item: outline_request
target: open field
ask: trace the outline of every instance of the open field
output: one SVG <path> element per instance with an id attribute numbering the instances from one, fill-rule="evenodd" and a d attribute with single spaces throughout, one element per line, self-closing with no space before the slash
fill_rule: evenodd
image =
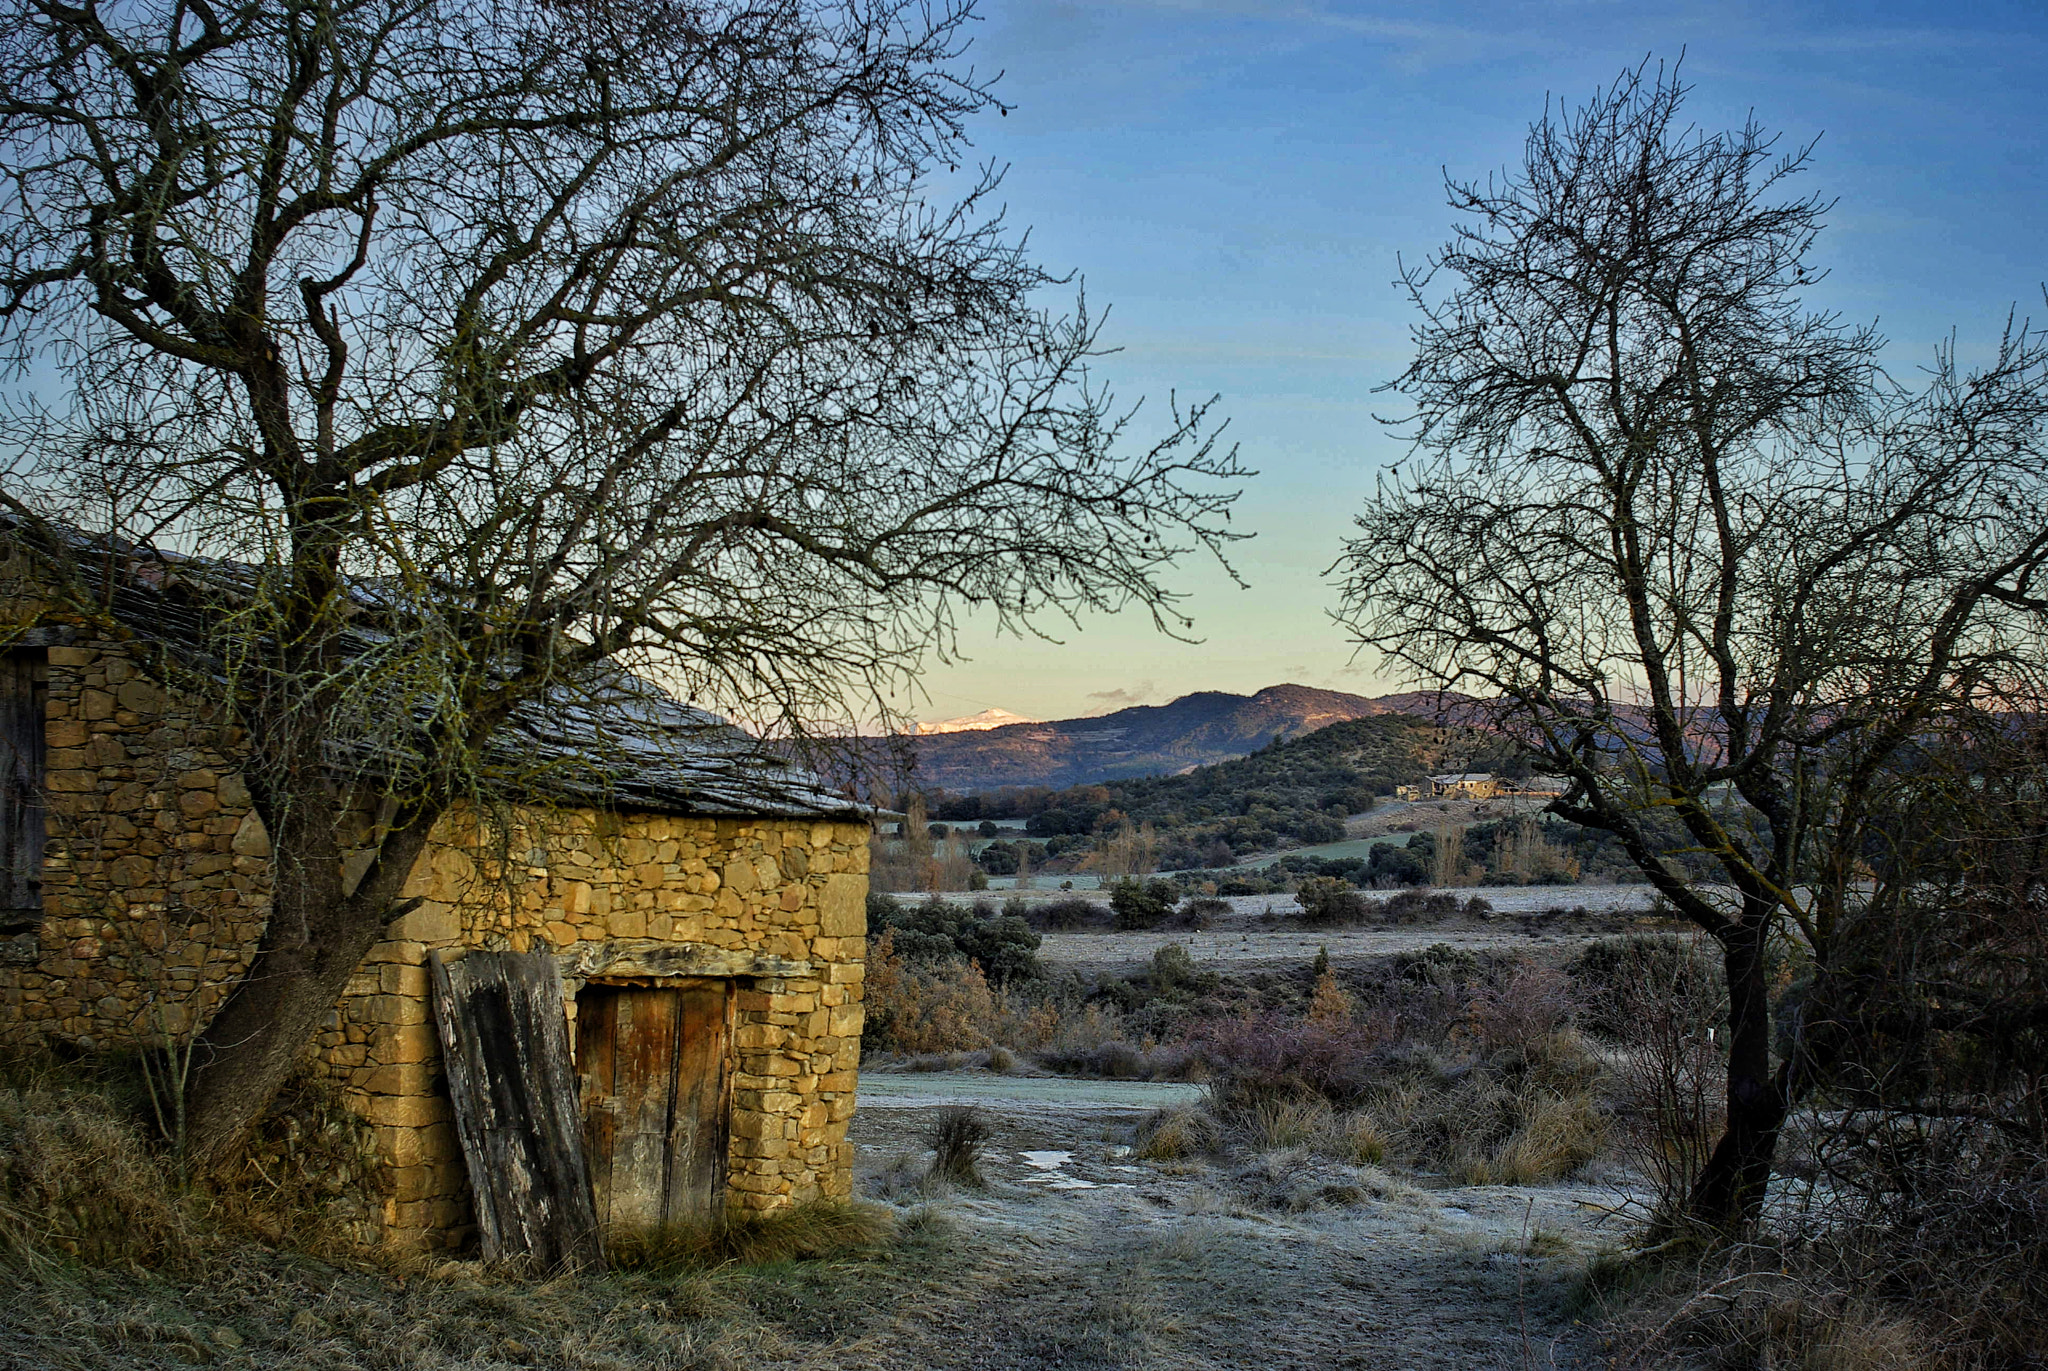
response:
<path id="1" fill-rule="evenodd" d="M 1467 887 L 1452 892 L 1462 901 L 1483 897 L 1495 910 L 1491 918 L 1456 918 L 1402 926 L 1370 925 L 1311 928 L 1299 922 L 1300 907 L 1289 894 L 1230 897 L 1230 912 L 1206 930 L 1048 932 L 1044 934 L 1038 957 L 1051 969 L 1090 973 L 1117 971 L 1147 964 L 1159 947 L 1171 942 L 1183 945 L 1193 960 L 1218 970 L 1245 971 L 1299 967 L 1326 947 L 1334 964 L 1346 965 L 1442 943 L 1465 948 L 1522 948 L 1547 954 L 1577 947 L 1610 931 L 1595 925 L 1649 913 L 1654 895 L 1646 885 Z M 1550 916 L 1548 911 L 1583 906 L 1595 921 Z M 1039 896 L 1026 892 L 1022 899 L 1057 898 L 1058 891 Z"/>

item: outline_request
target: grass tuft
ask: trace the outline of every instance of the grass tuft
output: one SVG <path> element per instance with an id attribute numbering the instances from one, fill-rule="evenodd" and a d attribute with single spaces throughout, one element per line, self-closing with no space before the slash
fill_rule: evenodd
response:
<path id="1" fill-rule="evenodd" d="M 1209 1113 L 1197 1108 L 1183 1106 L 1156 1111 L 1139 1126 L 1133 1154 L 1142 1160 L 1169 1161 L 1216 1151 L 1223 1143 L 1223 1129 Z"/>
<path id="2" fill-rule="evenodd" d="M 992 1132 L 978 1109 L 972 1106 L 949 1105 L 939 1111 L 928 1135 L 934 1154 L 932 1177 L 960 1184 L 979 1186 L 984 1183 L 978 1166 Z"/>
<path id="3" fill-rule="evenodd" d="M 153 1266 L 193 1255 L 200 1242 L 187 1205 L 137 1129 L 117 1111 L 106 1096 L 91 1090 L 32 1087 L 0 1090 L 0 1242 L 19 1256 L 53 1255 L 111 1264 Z"/>
<path id="4" fill-rule="evenodd" d="M 762 1213 L 729 1213 L 703 1222 L 668 1225 L 647 1233 L 616 1233 L 608 1236 L 607 1249 L 612 1265 L 623 1271 L 665 1274 L 708 1269 L 726 1265 L 761 1266 L 869 1252 L 887 1242 L 895 1233 L 896 1221 L 889 1212 L 876 1206 L 821 1201 Z"/>

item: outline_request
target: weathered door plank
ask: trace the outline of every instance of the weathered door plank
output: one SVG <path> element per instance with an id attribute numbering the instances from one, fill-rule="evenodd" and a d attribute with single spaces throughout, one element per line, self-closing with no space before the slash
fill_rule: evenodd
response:
<path id="1" fill-rule="evenodd" d="M 44 802 L 45 766 L 46 651 L 37 648 L 0 650 L 0 865 L 0 919 L 10 931 L 40 921 L 46 826 Z"/>
<path id="2" fill-rule="evenodd" d="M 667 1222 L 689 1217 L 714 1217 L 724 1209 L 727 1181 L 729 1141 L 729 1080 L 731 988 L 728 982 L 687 982 L 679 994 L 680 1023 L 669 1152 L 670 1164 L 664 1208 Z"/>
<path id="3" fill-rule="evenodd" d="M 548 1271 L 601 1267 L 603 1262 L 568 1045 L 563 989 L 553 957 L 546 953 L 472 952 L 452 961 L 437 951 L 429 955 L 436 1019 L 456 1122 L 475 1201 L 484 1258 L 527 1257 Z"/>

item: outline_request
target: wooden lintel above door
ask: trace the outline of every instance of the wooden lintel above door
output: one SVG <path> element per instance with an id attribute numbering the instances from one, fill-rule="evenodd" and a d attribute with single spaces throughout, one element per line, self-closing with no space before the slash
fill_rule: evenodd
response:
<path id="1" fill-rule="evenodd" d="M 816 975 L 815 963 L 744 949 L 729 949 L 706 943 L 668 941 L 653 939 L 613 939 L 580 943 L 555 955 L 564 981 L 581 982 L 596 979 L 611 981 L 678 978 L 805 977 Z"/>

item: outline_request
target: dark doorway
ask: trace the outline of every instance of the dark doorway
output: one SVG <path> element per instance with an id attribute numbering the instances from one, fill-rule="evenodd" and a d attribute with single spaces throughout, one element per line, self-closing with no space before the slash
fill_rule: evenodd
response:
<path id="1" fill-rule="evenodd" d="M 47 651 L 41 648 L 13 648 L 0 651 L 0 933 L 18 933 L 39 927 L 43 917 L 42 891 L 45 844 L 45 719 L 47 696 Z"/>
<path id="2" fill-rule="evenodd" d="M 658 985 L 590 985 L 577 997 L 576 1064 L 585 1122 L 585 1143 L 598 1221 L 603 1228 L 640 1229 L 715 1216 L 725 1209 L 729 1123 L 730 981 L 703 979 Z"/>

